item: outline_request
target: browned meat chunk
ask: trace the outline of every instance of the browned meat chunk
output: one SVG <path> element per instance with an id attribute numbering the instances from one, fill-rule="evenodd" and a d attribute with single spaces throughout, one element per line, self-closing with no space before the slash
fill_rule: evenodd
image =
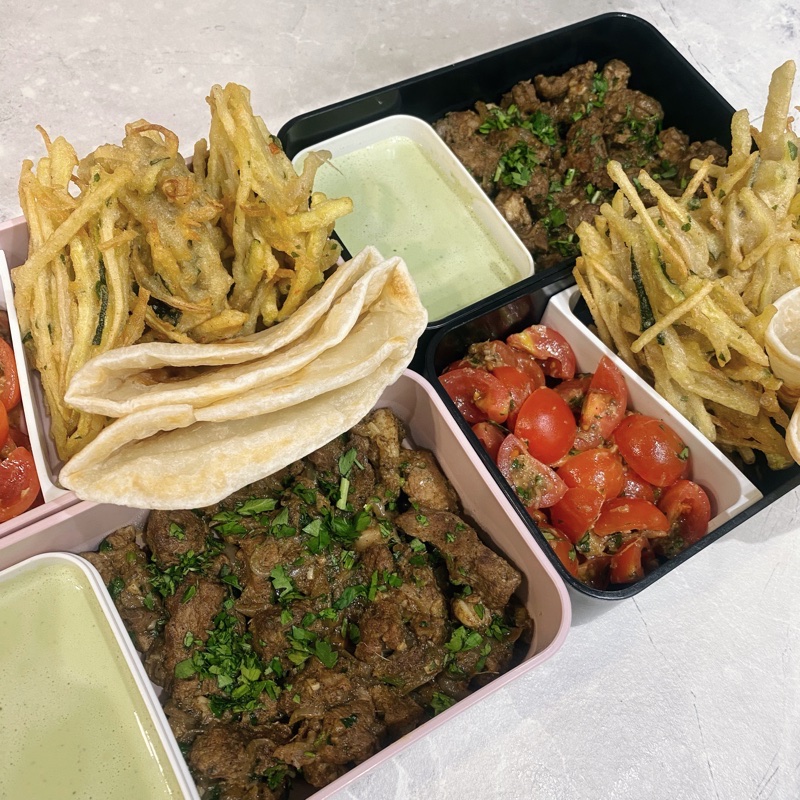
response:
<path id="1" fill-rule="evenodd" d="M 411 502 L 424 507 L 438 510 L 455 512 L 459 511 L 459 501 L 454 489 L 439 467 L 433 454 L 425 450 L 417 450 L 408 454 L 406 459 L 402 464 L 402 472 L 404 479 L 404 491 Z"/>
<path id="2" fill-rule="evenodd" d="M 408 534 L 422 541 L 431 543 L 444 557 L 452 583 L 468 584 L 482 596 L 490 608 L 497 609 L 504 607 L 520 583 L 521 575 L 506 561 L 480 542 L 475 531 L 454 514 L 421 509 L 419 513 L 413 511 L 402 514 L 397 520 L 398 526 Z"/>
<path id="3" fill-rule="evenodd" d="M 205 523 L 196 515 L 190 511 L 153 511 L 149 516 L 144 534 L 145 542 L 150 549 L 153 559 L 161 570 L 179 563 L 182 556 L 189 552 L 199 553 L 205 550 L 207 538 L 210 532 Z"/>

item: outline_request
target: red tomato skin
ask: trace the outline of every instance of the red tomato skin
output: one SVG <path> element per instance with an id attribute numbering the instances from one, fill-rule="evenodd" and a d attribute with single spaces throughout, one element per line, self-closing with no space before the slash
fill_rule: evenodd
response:
<path id="1" fill-rule="evenodd" d="M 4 447 L 9 437 L 10 426 L 7 412 L 5 407 L 0 402 L 0 448 Z"/>
<path id="2" fill-rule="evenodd" d="M 470 424 L 488 420 L 501 423 L 505 421 L 509 413 L 511 402 L 511 395 L 507 388 L 496 378 L 484 369 L 462 368 L 443 373 L 438 379 L 466 421 Z"/>
<path id="3" fill-rule="evenodd" d="M 577 554 L 571 541 L 558 530 L 549 525 L 539 525 L 540 531 L 550 546 L 558 557 L 560 562 L 570 575 L 577 577 L 578 573 L 578 561 Z"/>
<path id="4" fill-rule="evenodd" d="M 563 380 L 553 387 L 556 392 L 566 401 L 576 417 L 580 415 L 581 408 L 592 377 L 591 375 L 581 375 L 568 380 Z"/>
<path id="5" fill-rule="evenodd" d="M 482 445 L 494 462 L 496 462 L 499 449 L 503 442 L 506 436 L 506 432 L 500 427 L 488 421 L 483 421 L 473 425 L 472 430 Z"/>
<path id="6" fill-rule="evenodd" d="M 619 458 L 606 448 L 594 448 L 572 456 L 556 471 L 568 487 L 574 487 L 593 488 L 599 492 L 607 499 L 617 497 L 624 486 L 624 468 Z"/>
<path id="7" fill-rule="evenodd" d="M 501 340 L 490 340 L 490 341 L 474 343 L 469 348 L 467 356 L 459 362 L 463 366 L 469 366 L 486 369 L 493 372 L 499 367 L 512 367 L 519 370 L 529 376 L 534 383 L 534 388 L 545 384 L 545 377 L 541 367 L 531 354 L 513 348 Z"/>
<path id="8" fill-rule="evenodd" d="M 628 416 L 619 424 L 613 435 L 613 439 L 626 463 L 642 478 L 655 486 L 664 487 L 671 485 L 689 469 L 688 460 L 688 449 L 677 434 L 664 422 L 655 418 L 636 413 Z"/>
<path id="9" fill-rule="evenodd" d="M 610 579 L 612 583 L 631 583 L 639 580 L 644 577 L 644 569 L 642 563 L 642 552 L 647 542 L 646 537 L 641 536 L 629 542 L 612 556 L 610 564 Z"/>
<path id="10" fill-rule="evenodd" d="M 534 510 L 551 506 L 563 497 L 567 487 L 551 468 L 531 456 L 525 444 L 513 434 L 508 434 L 498 452 L 497 465 L 503 475 L 526 507 Z"/>
<path id="11" fill-rule="evenodd" d="M 594 533 L 600 536 L 606 536 L 619 532 L 625 533 L 637 530 L 646 530 L 669 531 L 669 523 L 666 516 L 653 504 L 638 498 L 614 498 L 605 502 L 594 528 Z"/>
<path id="12" fill-rule="evenodd" d="M 624 469 L 624 484 L 619 496 L 623 497 L 644 499 L 652 503 L 656 504 L 656 493 L 654 487 L 649 483 L 643 479 L 633 470 L 628 465 Z"/>
<path id="13" fill-rule="evenodd" d="M 527 352 L 543 362 L 543 370 L 545 374 L 551 377 L 567 380 L 574 378 L 576 364 L 575 357 L 571 347 L 565 338 L 558 332 L 543 325 L 531 325 L 520 333 L 509 335 L 506 340 L 507 344 L 516 349 Z"/>
<path id="14" fill-rule="evenodd" d="M 35 501 L 39 493 L 40 484 L 31 453 L 25 447 L 16 447 L 0 464 L 0 522 L 10 519 L 27 510 Z"/>
<path id="15" fill-rule="evenodd" d="M 570 408 L 560 395 L 548 387 L 540 387 L 531 393 L 521 407 L 514 429 L 514 434 L 527 443 L 528 450 L 533 457 L 547 464 L 553 464 L 568 454 L 575 437 L 576 424 Z"/>
<path id="16" fill-rule="evenodd" d="M 628 392 L 622 373 L 614 362 L 606 356 L 602 356 L 590 383 L 582 407 L 579 426 L 582 431 L 595 431 L 603 440 L 607 440 L 623 419 L 627 408 Z"/>
<path id="17" fill-rule="evenodd" d="M 2 374 L 2 379 L 0 379 L 0 402 L 8 412 L 15 407 L 20 401 L 20 390 L 18 374 L 12 346 L 4 339 L 0 337 L 0 371 Z"/>
<path id="18" fill-rule="evenodd" d="M 665 489 L 658 503 L 658 507 L 665 515 L 669 522 L 671 530 L 677 531 L 684 540 L 687 546 L 693 544 L 704 536 L 708 530 L 708 525 L 711 518 L 711 506 L 707 493 L 697 484 L 689 480 L 681 479 Z"/>
<path id="19" fill-rule="evenodd" d="M 575 544 L 593 527 L 600 514 L 604 501 L 603 495 L 594 488 L 574 487 L 568 489 L 562 498 L 549 509 L 550 521 Z"/>
<path id="20" fill-rule="evenodd" d="M 512 400 L 512 404 L 506 422 L 509 429 L 513 431 L 521 407 L 536 387 L 534 380 L 528 375 L 515 367 L 505 366 L 498 366 L 492 372 L 510 392 Z"/>

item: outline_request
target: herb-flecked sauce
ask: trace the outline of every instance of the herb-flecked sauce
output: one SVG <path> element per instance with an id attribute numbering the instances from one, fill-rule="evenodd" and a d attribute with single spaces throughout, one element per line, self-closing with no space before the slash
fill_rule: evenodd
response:
<path id="1" fill-rule="evenodd" d="M 354 211 L 336 222 L 336 231 L 352 254 L 369 245 L 375 245 L 384 257 L 399 255 L 406 261 L 431 320 L 438 320 L 514 283 L 523 277 L 491 238 L 472 210 L 470 200 L 448 181 L 417 143 L 405 136 L 393 136 L 347 154 L 337 156 L 317 174 L 315 188 L 331 196 L 349 195 L 353 200 Z"/>
<path id="2" fill-rule="evenodd" d="M 45 800 L 74 797 L 83 800 L 179 798 L 183 797 L 144 703 L 88 581 L 77 565 L 51 563 L 24 570 L 0 584 L 0 750 L 4 762 L 0 773 L 0 797 Z"/>

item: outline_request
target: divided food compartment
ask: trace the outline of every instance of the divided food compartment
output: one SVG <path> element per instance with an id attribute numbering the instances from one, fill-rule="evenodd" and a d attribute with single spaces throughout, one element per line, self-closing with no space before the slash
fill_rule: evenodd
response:
<path id="1" fill-rule="evenodd" d="M 0 782 L 14 797 L 46 790 L 47 774 L 57 770 L 61 792 L 76 794 L 89 790 L 112 790 L 119 797 L 198 798 L 194 785 L 155 692 L 99 573 L 89 562 L 68 553 L 48 553 L 9 566 L 7 558 L 0 574 L 0 610 L 7 636 L 25 635 L 18 647 L 6 647 L 1 659 L 6 680 L 0 690 L 0 701 L 8 714 L 22 713 L 36 722 L 5 743 L 5 775 Z M 23 630 L 17 630 L 16 618 L 24 619 Z M 59 748 L 59 752 L 48 752 L 46 746 Z"/>
<path id="2" fill-rule="evenodd" d="M 54 463 L 46 454 L 49 437 L 41 420 L 48 419 L 42 403 L 37 403 L 36 394 L 32 388 L 33 382 L 38 382 L 38 378 L 33 378 L 27 366 L 13 302 L 13 294 L 3 249 L 13 235 L 16 241 L 20 239 L 19 228 L 24 232 L 24 247 L 27 247 L 27 230 L 23 218 L 0 226 L 0 307 L 8 310 L 13 349 L 18 373 L 25 432 L 28 435 L 44 502 L 0 524 L 0 539 L 10 533 L 32 524 L 77 502 L 77 498 L 71 493 L 55 485 L 55 476 L 50 465 Z"/>
<path id="3" fill-rule="evenodd" d="M 568 267 L 561 267 L 520 287 L 514 300 L 489 301 L 469 320 L 443 328 L 432 337 L 425 356 L 425 373 L 485 464 L 520 516 L 532 536 L 548 554 L 551 561 L 570 589 L 573 600 L 588 598 L 607 600 L 622 599 L 636 594 L 713 542 L 763 505 L 764 494 L 720 451 L 601 342 L 573 312 L 580 295 Z M 708 534 L 676 557 L 665 562 L 637 583 L 603 590 L 585 585 L 567 572 L 513 491 L 447 395 L 437 378 L 447 366 L 465 355 L 470 344 L 493 339 L 503 339 L 535 323 L 544 324 L 563 334 L 575 353 L 578 372 L 594 372 L 602 356 L 606 355 L 613 359 L 623 373 L 629 394 L 628 408 L 664 420 L 672 427 L 689 448 L 692 460 L 692 479 L 701 485 L 709 496 L 712 511 Z"/>
<path id="4" fill-rule="evenodd" d="M 535 636 L 523 661 L 511 670 L 375 755 L 314 795 L 315 800 L 327 797 L 379 763 L 388 759 L 438 726 L 521 674 L 537 666 L 555 653 L 563 643 L 570 625 L 571 609 L 566 588 L 536 542 L 532 540 L 510 503 L 474 452 L 458 425 L 428 382 L 416 373 L 407 370 L 395 384 L 387 388 L 377 406 L 388 406 L 406 422 L 414 445 L 432 450 L 460 497 L 467 517 L 486 533 L 486 542 L 506 556 L 524 576 L 517 594 L 526 606 L 535 624 Z M 127 524 L 142 524 L 147 512 L 118 506 L 79 502 L 74 506 L 0 540 L 0 570 L 37 554 L 63 550 L 79 553 L 96 548 L 107 534 Z"/>

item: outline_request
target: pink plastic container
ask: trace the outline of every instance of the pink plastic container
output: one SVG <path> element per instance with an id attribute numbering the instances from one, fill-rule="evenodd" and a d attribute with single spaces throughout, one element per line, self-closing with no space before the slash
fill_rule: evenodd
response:
<path id="1" fill-rule="evenodd" d="M 316 800 L 326 798 L 378 764 L 390 758 L 437 727 L 523 673 L 533 669 L 554 654 L 562 645 L 570 626 L 571 606 L 565 585 L 473 450 L 452 416 L 429 384 L 416 373 L 407 370 L 396 383 L 385 390 L 378 405 L 391 408 L 407 425 L 414 445 L 432 450 L 460 497 L 467 517 L 485 532 L 487 543 L 510 560 L 524 575 L 518 594 L 535 624 L 535 633 L 529 650 L 522 663 L 385 749 L 312 796 Z M 0 540 L 0 570 L 37 554 L 60 550 L 77 553 L 96 548 L 108 533 L 126 524 L 143 522 L 147 512 L 118 506 L 80 502 Z"/>

